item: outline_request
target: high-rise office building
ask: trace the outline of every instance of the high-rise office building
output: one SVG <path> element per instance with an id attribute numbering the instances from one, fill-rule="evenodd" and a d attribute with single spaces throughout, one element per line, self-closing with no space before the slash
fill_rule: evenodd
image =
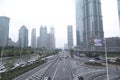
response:
<path id="1" fill-rule="evenodd" d="M 28 29 L 23 25 L 19 30 L 19 37 L 18 46 L 22 48 L 27 48 L 28 46 Z"/>
<path id="2" fill-rule="evenodd" d="M 8 45 L 9 35 L 9 26 L 10 18 L 4 16 L 0 16 L 0 45 L 1 47 L 6 46 Z"/>
<path id="3" fill-rule="evenodd" d="M 68 49 L 72 49 L 73 47 L 73 29 L 72 25 L 68 25 L 67 29 L 68 27 L 67 31 L 68 30 L 67 32 L 69 33 L 67 33 L 68 39 Z"/>
<path id="4" fill-rule="evenodd" d="M 47 27 L 45 26 L 46 27 L 41 26 L 40 31 L 40 48 L 47 48 Z"/>
<path id="5" fill-rule="evenodd" d="M 77 15 L 79 19 L 76 18 L 76 24 L 77 26 L 78 24 L 77 29 L 79 32 L 77 32 L 77 38 L 78 38 L 77 40 L 79 41 L 79 39 L 82 40 L 83 38 L 83 46 L 86 48 L 91 49 L 93 46 L 92 47 L 91 42 L 95 39 L 102 39 L 104 37 L 103 26 L 101 11 L 101 0 L 77 0 L 76 9 L 76 13 L 77 11 L 76 17 Z M 78 9 L 77 7 L 78 5 Z M 81 23 L 81 27 L 80 25 Z M 76 42 L 78 43 L 80 42 L 78 42 Z"/>
<path id="6" fill-rule="evenodd" d="M 83 40 L 84 42 L 83 37 L 83 33 L 84 29 L 83 24 L 83 0 L 76 0 L 76 38 L 77 42 L 76 40 L 77 46 L 78 47 L 82 47 L 83 45 Z"/>
<path id="7" fill-rule="evenodd" d="M 49 50 L 51 50 L 55 49 L 55 32 L 53 27 L 50 28 L 50 33 L 48 34 L 47 45 L 49 46 L 47 46 Z"/>
<path id="8" fill-rule="evenodd" d="M 36 48 L 36 29 L 33 28 L 31 34 L 31 46 L 32 48 Z"/>
<path id="9" fill-rule="evenodd" d="M 119 25 L 120 23 L 120 0 L 116 0 L 118 1 L 118 11 L 119 21 Z"/>
<path id="10" fill-rule="evenodd" d="M 37 37 L 37 45 L 36 43 L 38 49 L 39 47 L 40 49 L 40 37 Z"/>

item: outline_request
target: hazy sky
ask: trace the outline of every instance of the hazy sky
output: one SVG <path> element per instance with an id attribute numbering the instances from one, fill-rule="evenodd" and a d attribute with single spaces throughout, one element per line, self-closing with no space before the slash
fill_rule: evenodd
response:
<path id="1" fill-rule="evenodd" d="M 38 37 L 39 35 L 39 30 L 41 25 L 45 25 L 48 26 L 48 31 L 49 33 L 49 28 L 54 25 L 55 31 L 56 41 L 56 45 L 58 48 L 64 46 L 64 43 L 67 43 L 67 25 L 73 25 L 74 33 L 74 45 L 76 45 L 76 37 L 75 14 L 75 4 L 74 0 L 0 0 L 0 16 L 6 16 L 10 17 L 10 26 L 9 37 L 12 38 L 13 41 L 17 41 L 18 39 L 18 31 L 22 25 L 25 25 L 29 30 L 29 43 L 30 45 L 31 37 L 31 30 L 32 28 L 36 28 L 37 34 Z M 120 36 L 120 31 L 118 18 L 117 5 L 117 0 L 101 0 L 102 4 L 102 8 L 103 22 L 105 37 L 109 37 Z"/>

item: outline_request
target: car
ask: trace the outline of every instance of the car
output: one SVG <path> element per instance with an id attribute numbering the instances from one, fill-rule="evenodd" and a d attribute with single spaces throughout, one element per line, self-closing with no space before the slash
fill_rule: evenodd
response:
<path id="1" fill-rule="evenodd" d="M 96 60 L 92 59 L 90 59 L 89 62 L 96 62 Z"/>
<path id="2" fill-rule="evenodd" d="M 60 57 L 59 60 L 62 60 Z"/>
<path id="3" fill-rule="evenodd" d="M 79 75 L 78 80 L 84 80 L 84 79 L 81 75 L 80 77 Z"/>
<path id="4" fill-rule="evenodd" d="M 73 80 L 83 80 L 85 79 L 81 76 L 76 76 L 76 78 L 75 76 Z"/>
<path id="5" fill-rule="evenodd" d="M 50 77 L 45 77 L 44 80 L 52 80 L 52 78 Z"/>
<path id="6" fill-rule="evenodd" d="M 78 77 L 74 77 L 74 79 L 72 80 L 79 80 Z"/>

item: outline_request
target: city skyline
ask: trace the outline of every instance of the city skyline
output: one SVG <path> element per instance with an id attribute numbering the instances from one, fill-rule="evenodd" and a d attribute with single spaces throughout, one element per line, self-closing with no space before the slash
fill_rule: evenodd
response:
<path id="1" fill-rule="evenodd" d="M 26 25 L 29 31 L 29 34 L 31 34 L 31 32 L 32 28 L 36 28 L 36 34 L 38 37 L 39 33 L 39 29 L 41 25 L 45 25 L 49 27 L 48 28 L 54 25 L 55 30 L 56 28 L 55 34 L 56 38 L 56 42 L 57 48 L 58 48 L 62 47 L 63 49 L 64 43 L 67 43 L 67 31 L 66 26 L 69 25 L 73 25 L 74 43 L 74 47 L 76 44 L 76 32 L 75 27 L 76 29 L 75 20 L 75 2 L 72 0 L 62 0 L 58 1 L 52 0 L 51 1 L 45 0 L 46 1 L 39 0 L 34 1 L 30 0 L 28 4 L 28 0 L 25 1 L 23 0 L 18 1 L 14 0 L 8 1 L 10 0 L 1 0 L 0 3 L 0 16 L 6 16 L 10 18 L 11 19 L 10 24 L 10 26 L 9 37 L 12 38 L 13 41 L 17 41 L 18 35 L 18 29 L 19 29 L 21 25 Z M 117 0 L 101 0 L 102 4 L 102 8 L 103 24 L 105 34 L 105 38 L 106 37 L 120 36 L 118 16 L 117 7 Z M 31 42 L 31 35 L 29 35 L 29 46 Z M 31 4 L 33 5 L 31 8 Z M 45 2 L 48 1 L 47 3 Z M 47 4 L 50 3 L 52 4 Z M 27 8 L 26 6 L 27 3 Z M 61 35 L 59 34 L 62 33 Z M 62 3 L 62 7 L 61 5 Z M 114 11 L 114 15 L 113 13 Z"/>

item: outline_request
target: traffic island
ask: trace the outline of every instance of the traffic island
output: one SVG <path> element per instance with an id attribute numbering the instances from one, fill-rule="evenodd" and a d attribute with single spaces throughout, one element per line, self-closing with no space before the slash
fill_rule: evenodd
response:
<path id="1" fill-rule="evenodd" d="M 96 66 L 104 67 L 106 66 L 101 63 L 95 62 L 87 62 L 83 64 L 94 66 Z"/>

